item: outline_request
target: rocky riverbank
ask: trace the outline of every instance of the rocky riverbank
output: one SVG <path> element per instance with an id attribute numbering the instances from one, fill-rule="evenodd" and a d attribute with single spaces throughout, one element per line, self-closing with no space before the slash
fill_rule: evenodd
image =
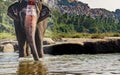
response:
<path id="1" fill-rule="evenodd" d="M 120 51 L 120 37 L 107 37 L 103 39 L 96 39 L 80 38 L 62 38 L 60 42 L 56 42 L 56 43 L 55 45 L 51 45 L 46 47 L 44 47 L 45 53 L 56 55 L 69 54 L 91 54 L 106 53 L 119 53 Z"/>
<path id="2" fill-rule="evenodd" d="M 120 53 L 120 37 L 107 37 L 103 39 L 96 39 L 80 38 L 63 38 L 59 41 L 54 41 L 50 38 L 45 38 L 43 44 L 44 42 L 44 52 L 47 54 L 57 55 L 68 54 L 91 54 L 106 53 Z M 7 52 L 7 51 L 9 52 L 14 51 L 15 53 L 18 49 L 18 45 L 17 41 L 12 41 L 13 40 L 9 41 L 6 41 L 0 42 L 0 51 L 3 52 Z"/>
<path id="3" fill-rule="evenodd" d="M 2 40 L 4 41 L 0 41 L 0 52 L 16 52 L 17 51 L 18 53 L 18 41 L 14 40 Z M 56 43 L 50 38 L 44 38 L 43 44 L 45 45 L 49 45 L 54 44 Z"/>
<path id="4" fill-rule="evenodd" d="M 16 52 L 18 49 L 18 42 L 14 40 L 2 40 L 4 41 L 0 41 L 0 52 Z"/>

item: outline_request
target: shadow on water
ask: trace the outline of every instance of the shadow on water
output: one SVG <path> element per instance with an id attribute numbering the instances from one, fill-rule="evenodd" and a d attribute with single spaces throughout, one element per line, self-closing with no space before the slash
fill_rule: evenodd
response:
<path id="1" fill-rule="evenodd" d="M 43 62 L 39 61 L 34 62 L 36 61 L 20 61 L 19 64 L 18 68 L 17 75 L 47 75 L 47 70 Z"/>

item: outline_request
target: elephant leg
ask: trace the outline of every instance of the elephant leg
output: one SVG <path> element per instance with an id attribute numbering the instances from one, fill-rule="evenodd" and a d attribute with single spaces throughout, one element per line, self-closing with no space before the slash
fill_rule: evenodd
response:
<path id="1" fill-rule="evenodd" d="M 26 52 L 27 56 L 30 56 L 31 54 L 31 52 L 28 42 L 26 42 Z"/>
<path id="2" fill-rule="evenodd" d="M 41 23 L 41 26 L 40 27 L 42 31 L 42 38 L 43 38 L 45 33 L 48 21 L 48 18 L 44 19 Z"/>
<path id="3" fill-rule="evenodd" d="M 26 34 L 25 34 L 23 29 L 22 28 L 20 24 L 20 22 L 16 21 L 14 21 L 15 29 L 16 35 L 17 41 L 18 39 L 19 51 L 19 57 L 25 57 L 26 55 L 26 50 L 25 52 L 26 48 L 25 49 L 26 45 L 25 46 L 26 39 Z"/>
<path id="4" fill-rule="evenodd" d="M 25 20 L 26 18 L 25 23 L 25 28 L 26 32 L 27 40 L 30 46 L 33 56 L 34 60 L 39 60 L 39 58 L 36 46 L 35 39 L 36 26 L 37 16 L 26 16 Z"/>
<path id="5" fill-rule="evenodd" d="M 48 18 L 47 20 L 47 18 L 41 22 L 39 22 L 37 26 L 36 37 L 36 44 L 39 57 L 42 58 L 44 56 L 43 45 L 43 39 L 44 35 L 47 25 Z M 39 43 L 38 41 L 39 39 Z"/>
<path id="6" fill-rule="evenodd" d="M 39 37 L 39 32 L 37 27 L 36 31 L 35 36 L 36 45 L 39 58 L 40 56 L 40 54 L 39 54 L 41 50 L 41 42 L 40 44 L 41 41 Z"/>
<path id="7" fill-rule="evenodd" d="M 24 56 L 30 56 L 31 55 L 31 51 L 28 43 L 26 40 L 24 48 L 25 49 L 24 53 L 27 55 Z"/>

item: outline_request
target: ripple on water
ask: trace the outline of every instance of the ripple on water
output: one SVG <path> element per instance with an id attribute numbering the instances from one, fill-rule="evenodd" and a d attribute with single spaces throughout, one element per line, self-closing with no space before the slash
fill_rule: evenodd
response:
<path id="1" fill-rule="evenodd" d="M 76 73 L 86 72 L 90 73 L 92 72 L 99 73 L 110 72 L 114 71 L 115 73 L 115 71 L 120 72 L 120 63 L 119 59 L 120 55 L 118 54 L 103 54 L 89 55 L 90 54 L 86 55 L 82 54 L 83 55 L 69 55 L 57 56 L 53 56 L 46 58 L 46 61 L 45 62 L 50 72 L 61 72 Z"/>
<path id="2" fill-rule="evenodd" d="M 62 72 L 62 75 L 66 75 L 65 73 L 73 75 L 77 74 L 80 75 L 111 75 L 120 75 L 120 54 L 100 54 L 92 55 L 86 54 L 88 55 L 83 54 L 79 55 L 63 55 L 59 56 L 45 55 L 45 57 L 43 63 L 38 63 L 28 60 L 30 61 L 19 62 L 18 59 L 18 54 L 16 53 L 0 53 L 0 75 L 6 74 L 13 75 L 17 73 L 17 72 L 21 74 L 27 73 L 31 73 L 32 74 L 33 72 L 41 74 L 45 74 L 45 72 L 49 72 L 49 75 L 61 75 Z M 58 74 L 59 72 L 61 74 Z M 44 62 L 44 66 L 43 64 Z M 55 74 L 56 72 L 57 74 Z"/>
<path id="3" fill-rule="evenodd" d="M 0 75 L 5 74 L 11 74 L 16 73 L 18 64 L 17 58 L 18 60 L 18 54 L 16 53 L 0 53 Z"/>

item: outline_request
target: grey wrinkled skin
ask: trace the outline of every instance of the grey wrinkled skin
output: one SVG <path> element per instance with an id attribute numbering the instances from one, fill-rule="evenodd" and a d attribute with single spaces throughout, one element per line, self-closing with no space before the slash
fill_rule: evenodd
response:
<path id="1" fill-rule="evenodd" d="M 42 48 L 43 44 L 43 38 L 47 24 L 47 18 L 40 22 L 37 20 L 36 21 L 36 25 L 30 25 L 26 26 L 26 21 L 27 21 L 29 20 L 25 18 L 27 17 L 24 16 L 26 16 L 25 11 L 26 8 L 24 8 L 19 12 L 21 27 L 22 25 L 25 31 L 27 43 L 29 44 L 31 51 L 33 55 L 34 60 L 39 60 L 39 58 L 42 58 L 44 53 L 43 50 L 43 46 Z M 29 52 L 27 51 L 23 51 L 25 52 L 27 52 L 22 54 L 25 54 L 22 56 L 29 55 L 31 54 L 26 54 Z M 38 17 L 40 13 L 39 11 L 41 10 L 39 10 L 37 15 Z M 36 9 L 37 10 L 38 10 L 37 6 Z M 41 9 L 40 5 L 39 8 Z M 39 17 L 36 18 L 38 19 Z M 32 22 L 31 24 L 33 24 Z"/>
<path id="2" fill-rule="evenodd" d="M 19 2 L 15 2 L 15 3 L 9 6 L 7 11 L 7 15 L 13 19 L 14 23 L 15 30 L 17 41 L 18 39 L 19 49 L 19 57 L 25 57 L 30 55 L 30 52 L 28 51 L 30 51 L 28 43 L 26 39 L 26 36 L 23 24 L 21 23 L 20 18 L 18 15 L 21 10 L 22 7 L 20 7 Z"/>
<path id="3" fill-rule="evenodd" d="M 40 1 L 37 5 L 39 6 L 36 6 L 37 16 L 36 23 L 33 27 L 32 24 L 34 23 L 32 23 L 26 27 L 26 21 L 29 19 L 26 19 L 26 11 L 27 3 L 23 2 L 25 3 L 18 4 L 20 5 L 16 4 L 16 6 L 11 7 L 14 9 L 14 13 L 13 11 L 10 7 L 10 9 L 8 9 L 8 16 L 10 16 L 14 21 L 15 28 L 17 40 L 18 40 L 19 48 L 19 57 L 24 57 L 29 56 L 32 52 L 34 60 L 36 60 L 36 61 L 40 59 L 38 58 L 42 58 L 44 54 L 43 49 L 43 39 L 44 35 L 47 25 L 47 21 L 48 19 L 46 18 L 41 21 L 39 21 L 40 15 L 39 15 L 42 8 L 42 4 Z M 17 13 L 17 15 L 13 15 L 15 14 Z"/>

